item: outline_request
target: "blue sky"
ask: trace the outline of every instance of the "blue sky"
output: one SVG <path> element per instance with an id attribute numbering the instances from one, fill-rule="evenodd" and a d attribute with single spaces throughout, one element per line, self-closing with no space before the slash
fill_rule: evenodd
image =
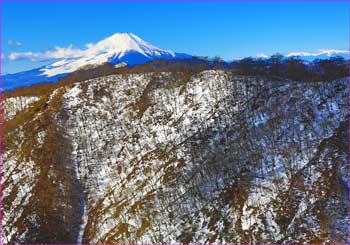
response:
<path id="1" fill-rule="evenodd" d="M 9 2 L 2 2 L 2 52 L 5 57 L 2 61 L 2 74 L 11 73 L 41 66 L 50 61 L 10 60 L 6 57 L 14 52 L 42 52 L 52 50 L 57 46 L 64 47 L 71 45 L 76 48 L 84 48 L 87 43 L 94 43 L 117 32 L 132 32 L 148 42 L 165 49 L 197 55 L 213 56 L 218 55 L 227 60 L 240 57 L 253 56 L 262 53 L 270 55 L 277 52 L 285 54 L 297 51 L 305 51 L 312 52 L 321 49 L 349 49 L 349 7 L 347 2 L 265 2 L 248 2 L 244 3 L 234 2 L 150 2 L 146 3 L 138 2 L 60 2 Z"/>

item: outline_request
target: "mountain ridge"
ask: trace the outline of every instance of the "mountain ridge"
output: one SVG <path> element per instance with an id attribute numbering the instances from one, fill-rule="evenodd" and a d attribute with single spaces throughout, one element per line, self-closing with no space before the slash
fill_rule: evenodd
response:
<path id="1" fill-rule="evenodd" d="M 3 147 L 3 228 L 2 243 L 101 244 L 140 243 L 148 244 L 181 243 L 219 243 L 345 243 L 349 241 L 346 193 L 349 187 L 347 158 L 348 154 L 348 77 L 326 82 L 299 82 L 251 76 L 237 76 L 233 71 L 205 70 L 189 76 L 180 72 L 113 74 L 57 87 L 41 93 L 10 96 L 4 98 Z"/>

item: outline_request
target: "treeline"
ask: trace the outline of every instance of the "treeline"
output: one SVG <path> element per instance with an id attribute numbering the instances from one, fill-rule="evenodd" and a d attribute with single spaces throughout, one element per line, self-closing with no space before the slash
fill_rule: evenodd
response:
<path id="1" fill-rule="evenodd" d="M 309 62 L 303 60 L 297 57 L 285 57 L 279 54 L 275 54 L 268 58 L 254 58 L 250 57 L 231 62 L 225 62 L 218 56 L 211 59 L 207 57 L 193 57 L 192 59 L 174 60 L 157 60 L 144 64 L 131 67 L 127 66 L 123 67 L 116 67 L 112 64 L 106 63 L 96 67 L 81 69 L 74 72 L 63 78 L 59 79 L 57 83 L 44 83 L 26 87 L 17 88 L 11 91 L 7 91 L 3 93 L 3 97 L 41 94 L 61 86 L 90 79 L 113 74 L 125 74 L 151 72 L 179 72 L 183 74 L 187 77 L 199 72 L 210 69 L 217 69 L 231 71 L 235 74 L 256 76 L 257 75 L 288 79 L 299 81 L 311 82 L 316 81 L 328 81 L 349 76 L 349 61 L 341 57 L 332 57 L 328 59 L 319 59 Z"/>
<path id="2" fill-rule="evenodd" d="M 305 61 L 297 57 L 287 57 L 277 54 L 267 59 L 263 58 L 256 59 L 252 58 L 247 58 L 237 61 L 232 62 L 232 69 L 235 73 L 243 75 L 259 75 L 274 76 L 299 81 L 328 81 L 349 76 L 349 62 L 342 57 L 332 57 L 328 59 L 315 59 L 314 61 L 310 62 Z"/>
<path id="3" fill-rule="evenodd" d="M 45 82 L 29 86 L 19 87 L 18 87 L 14 89 L 3 92 L 1 95 L 2 100 L 6 99 L 10 97 L 29 96 L 41 96 L 45 94 L 49 94 L 55 89 L 59 87 L 60 86 L 56 83 Z"/>
<path id="4" fill-rule="evenodd" d="M 81 69 L 71 73 L 67 76 L 58 80 L 58 85 L 64 85 L 71 84 L 75 82 L 79 82 L 99 77 L 104 76 L 115 74 L 128 74 L 141 73 L 152 72 L 156 73 L 163 72 L 178 72 L 183 74 L 187 76 L 209 69 L 218 68 L 223 69 L 224 66 L 227 70 L 229 68 L 229 64 L 224 62 L 220 62 L 220 67 L 212 64 L 207 60 L 199 58 L 191 58 L 193 59 L 170 60 L 155 60 L 145 64 L 132 66 L 116 67 L 112 64 L 106 63 L 102 65 L 95 67 L 87 69 Z"/>
<path id="5" fill-rule="evenodd" d="M 193 57 L 192 59 L 182 60 L 158 60 L 130 68 L 129 67 L 120 68 L 117 73 L 161 72 L 173 72 L 194 73 L 210 69 L 217 69 L 231 71 L 238 75 L 249 75 L 254 76 L 258 75 L 275 77 L 299 81 L 311 82 L 318 81 L 329 81 L 349 76 L 349 61 L 340 56 L 336 57 L 331 57 L 327 59 L 316 59 L 312 61 L 305 61 L 298 57 L 285 57 L 279 54 L 275 54 L 268 58 L 244 58 L 244 59 L 231 62 L 225 62 L 219 57 L 215 57 L 212 59 L 205 57 Z"/>

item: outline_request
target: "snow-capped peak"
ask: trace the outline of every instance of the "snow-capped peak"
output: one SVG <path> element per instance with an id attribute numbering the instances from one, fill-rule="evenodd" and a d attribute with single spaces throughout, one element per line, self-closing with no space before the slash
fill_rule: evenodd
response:
<path id="1" fill-rule="evenodd" d="M 296 56 L 302 56 L 300 57 L 307 56 L 311 56 L 315 57 L 318 56 L 325 55 L 329 57 L 333 55 L 347 55 L 349 54 L 349 50 L 345 50 L 329 49 L 321 49 L 316 52 L 293 52 L 286 55 L 287 57 Z"/>
<path id="2" fill-rule="evenodd" d="M 320 49 L 314 52 L 306 52 L 302 51 L 298 52 L 291 52 L 283 55 L 286 57 L 299 57 L 304 60 L 307 61 L 312 61 L 316 59 L 326 59 L 331 57 L 340 56 L 346 59 L 350 59 L 350 52 L 349 50 L 341 49 Z M 264 53 L 259 53 L 254 57 L 259 58 L 268 58 L 271 56 Z M 237 58 L 237 60 L 243 59 L 241 58 Z"/>
<path id="3" fill-rule="evenodd" d="M 95 51 L 99 51 L 103 50 L 111 53 L 120 54 L 118 55 L 125 53 L 129 51 L 136 51 L 143 54 L 147 56 L 159 55 L 160 53 L 165 52 L 175 56 L 175 53 L 170 51 L 161 49 L 143 40 L 134 34 L 130 33 L 122 32 L 124 33 L 117 33 L 99 42 L 95 45 L 90 48 L 93 49 L 98 49 Z"/>
<path id="4" fill-rule="evenodd" d="M 43 75 L 50 77 L 62 74 L 71 73 L 88 65 L 96 66 L 108 62 L 114 64 L 124 63 L 130 65 L 141 64 L 156 59 L 164 58 L 165 59 L 177 58 L 179 55 L 171 51 L 162 49 L 151 44 L 143 40 L 134 34 L 132 33 L 123 32 L 121 33 L 117 33 L 100 41 L 95 44 L 87 44 L 85 50 L 79 50 L 79 57 L 75 58 L 60 60 L 41 69 Z"/>

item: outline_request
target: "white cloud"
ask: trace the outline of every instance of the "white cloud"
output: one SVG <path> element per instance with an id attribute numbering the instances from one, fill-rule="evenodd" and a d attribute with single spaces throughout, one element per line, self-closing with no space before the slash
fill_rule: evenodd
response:
<path id="1" fill-rule="evenodd" d="M 84 46 L 88 49 L 93 47 L 95 45 L 93 43 L 89 43 Z"/>
<path id="2" fill-rule="evenodd" d="M 18 41 L 12 40 L 8 40 L 8 45 L 11 46 L 16 46 L 17 47 L 22 45 L 22 43 Z"/>
<path id="3" fill-rule="evenodd" d="M 42 52 L 34 52 L 30 51 L 26 52 L 14 52 L 8 55 L 8 59 L 13 61 L 14 60 L 25 59 L 33 61 L 41 61 L 53 59 L 61 59 L 78 58 L 96 56 L 102 53 L 114 50 L 116 46 L 120 46 L 121 49 L 123 49 L 125 45 L 128 46 L 130 41 L 126 40 L 128 42 L 123 42 L 123 39 L 119 40 L 113 36 L 96 43 L 87 43 L 83 49 L 73 48 L 73 45 L 69 45 L 68 47 L 60 47 L 56 46 L 53 50 L 49 50 Z"/>
<path id="4" fill-rule="evenodd" d="M 41 61 L 51 59 L 73 58 L 81 57 L 86 53 L 82 50 L 78 49 L 74 49 L 72 45 L 69 46 L 64 48 L 60 47 L 55 47 L 54 50 L 51 50 L 43 52 L 30 52 L 32 51 L 26 52 L 15 52 L 11 53 L 8 57 L 10 60 L 27 59 L 31 60 L 32 61 Z"/>
<path id="5" fill-rule="evenodd" d="M 268 58 L 269 56 L 264 53 L 259 53 L 255 56 L 258 58 Z"/>
<path id="6" fill-rule="evenodd" d="M 104 42 L 100 42 L 95 44 L 91 43 L 86 44 L 84 49 L 73 48 L 73 45 L 69 45 L 68 47 L 62 47 L 56 46 L 53 50 L 49 50 L 42 52 L 34 52 L 30 51 L 26 52 L 14 52 L 8 55 L 8 60 L 16 60 L 25 59 L 33 61 L 43 61 L 53 59 L 64 59 L 75 58 L 88 57 L 95 56 L 102 53 L 106 51 L 109 47 L 105 47 Z"/>

